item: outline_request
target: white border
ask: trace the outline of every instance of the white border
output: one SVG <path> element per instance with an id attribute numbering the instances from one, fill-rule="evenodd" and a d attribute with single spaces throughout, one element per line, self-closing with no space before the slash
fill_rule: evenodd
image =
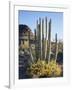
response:
<path id="1" fill-rule="evenodd" d="M 62 5 L 49 4 L 49 6 L 45 5 L 39 6 L 35 4 L 34 6 L 30 4 L 28 5 L 25 4 L 24 6 L 24 3 L 20 3 L 19 1 L 19 3 L 11 2 L 10 5 L 10 79 L 9 84 L 10 82 L 10 88 L 15 86 L 16 87 L 33 87 L 42 86 L 40 87 L 45 86 L 53 86 L 64 85 L 68 85 L 70 81 L 69 76 L 70 78 L 69 73 L 70 73 L 69 70 L 70 62 L 67 60 L 69 60 L 68 49 L 68 45 L 69 37 L 67 37 L 68 33 L 69 33 L 68 28 L 69 30 L 69 22 L 68 24 L 69 20 L 68 18 L 69 16 L 69 11 L 68 7 L 64 5 L 63 7 L 63 5 L 61 6 Z M 64 77 L 62 78 L 54 78 L 38 79 L 28 79 L 18 80 L 18 10 L 26 10 L 41 11 L 46 11 L 59 12 L 63 12 L 64 14 Z"/>

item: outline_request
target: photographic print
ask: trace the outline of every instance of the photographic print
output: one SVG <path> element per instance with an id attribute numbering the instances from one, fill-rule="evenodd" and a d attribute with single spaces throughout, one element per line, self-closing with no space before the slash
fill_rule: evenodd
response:
<path id="1" fill-rule="evenodd" d="M 18 47 L 18 53 L 19 51 L 18 58 L 19 56 L 18 65 L 19 71 L 18 75 L 19 79 L 23 79 L 36 78 L 56 78 L 63 77 L 63 12 L 41 11 L 33 11 L 23 10 L 19 10 L 18 13 L 18 28 L 19 26 L 18 30 L 19 34 L 17 35 L 19 35 L 18 42 L 19 40 Z"/>

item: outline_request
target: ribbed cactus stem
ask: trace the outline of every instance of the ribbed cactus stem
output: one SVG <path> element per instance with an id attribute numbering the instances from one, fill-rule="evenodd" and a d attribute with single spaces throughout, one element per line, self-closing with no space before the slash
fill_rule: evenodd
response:
<path id="1" fill-rule="evenodd" d="M 39 18 L 39 58 L 41 61 L 41 18 Z"/>
<path id="2" fill-rule="evenodd" d="M 35 59 L 37 62 L 38 58 L 38 49 L 37 38 L 37 34 L 36 29 L 34 30 L 35 36 Z"/>
<path id="3" fill-rule="evenodd" d="M 48 27 L 49 27 L 49 23 L 47 23 L 47 49 L 46 58 L 47 63 L 48 62 L 49 50 L 49 44 L 48 46 L 49 42 L 48 38 L 49 34 L 48 36 L 49 32 L 49 28 Z"/>
<path id="4" fill-rule="evenodd" d="M 57 59 L 58 49 L 57 38 L 57 34 L 56 32 L 55 39 L 55 62 Z"/>
<path id="5" fill-rule="evenodd" d="M 28 32 L 28 37 L 29 35 L 28 39 L 29 37 L 29 49 L 32 62 L 34 62 L 34 59 L 32 54 L 32 50 L 30 42 L 30 32 Z"/>
<path id="6" fill-rule="evenodd" d="M 42 60 L 46 59 L 45 58 L 45 47 L 44 36 L 44 19 L 42 19 Z"/>
<path id="7" fill-rule="evenodd" d="M 46 60 L 47 48 L 47 16 L 45 19 L 45 32 L 46 30 L 45 34 L 46 32 L 45 37 L 45 60 Z"/>
<path id="8" fill-rule="evenodd" d="M 38 21 L 37 19 L 36 31 L 36 50 L 37 54 L 36 52 L 37 56 L 36 54 L 37 57 L 37 61 L 39 58 L 39 26 Z"/>
<path id="9" fill-rule="evenodd" d="M 35 39 L 35 60 L 37 60 L 37 47 L 36 36 L 36 29 L 34 29 L 34 33 Z"/>
<path id="10" fill-rule="evenodd" d="M 40 38 L 41 40 L 41 61 L 42 59 L 42 18 L 40 24 L 40 28 L 41 34 L 40 32 L 41 36 Z"/>
<path id="11" fill-rule="evenodd" d="M 51 19 L 50 19 L 49 23 L 49 27 L 48 40 L 48 63 L 50 60 L 51 48 Z"/>

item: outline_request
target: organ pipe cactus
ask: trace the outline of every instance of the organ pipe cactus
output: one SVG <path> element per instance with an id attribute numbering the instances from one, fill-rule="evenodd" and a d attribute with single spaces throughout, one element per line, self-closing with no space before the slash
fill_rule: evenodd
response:
<path id="1" fill-rule="evenodd" d="M 48 24 L 47 18 L 46 16 L 45 21 L 45 25 L 44 23 L 44 19 L 41 20 L 41 18 L 39 18 L 39 24 L 37 19 L 37 28 L 35 30 L 35 50 L 36 60 L 40 59 L 41 60 L 46 60 L 48 63 L 50 61 L 51 47 L 51 18 Z M 57 33 L 55 36 L 55 62 L 57 59 L 58 48 L 57 43 Z M 48 27 L 49 25 L 49 29 Z M 42 22 L 41 23 L 41 21 L 42 21 Z M 44 33 L 45 33 L 45 34 L 44 35 Z M 41 44 L 42 44 L 42 45 L 41 46 Z"/>

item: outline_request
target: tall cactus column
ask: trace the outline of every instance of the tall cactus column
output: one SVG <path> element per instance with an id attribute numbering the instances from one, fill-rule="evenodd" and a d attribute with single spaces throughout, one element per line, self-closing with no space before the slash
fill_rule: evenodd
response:
<path id="1" fill-rule="evenodd" d="M 41 18 L 39 18 L 39 39 L 38 37 L 39 41 L 39 59 L 41 59 Z"/>
<path id="2" fill-rule="evenodd" d="M 34 58 L 33 58 L 31 45 L 30 40 L 30 31 L 28 34 L 29 44 L 29 46 L 30 54 L 32 62 L 34 62 Z"/>
<path id="3" fill-rule="evenodd" d="M 38 61 L 39 55 L 39 26 L 38 21 L 37 19 L 36 31 L 36 49 L 35 47 L 36 53 L 36 58 Z"/>
<path id="4" fill-rule="evenodd" d="M 35 41 L 35 60 L 38 60 L 37 49 L 37 38 L 36 33 L 36 29 L 34 29 Z"/>
<path id="5" fill-rule="evenodd" d="M 42 19 L 42 60 L 46 59 L 45 58 L 45 46 L 44 35 L 44 19 Z"/>
<path id="6" fill-rule="evenodd" d="M 40 25 L 40 30 L 41 38 L 40 36 L 41 42 L 40 40 L 41 44 L 41 58 L 40 58 L 42 61 L 42 20 L 41 18 Z"/>
<path id="7" fill-rule="evenodd" d="M 56 32 L 55 39 L 55 62 L 57 59 L 58 49 L 57 38 L 57 34 Z"/>
<path id="8" fill-rule="evenodd" d="M 46 60 L 47 48 L 47 16 L 45 19 L 45 30 L 44 28 L 45 32 L 45 60 Z"/>
<path id="9" fill-rule="evenodd" d="M 49 22 L 49 28 L 48 37 L 48 41 L 47 54 L 48 54 L 47 57 L 48 55 L 47 59 L 48 61 L 47 62 L 51 61 L 50 60 L 51 47 L 51 18 Z"/>

